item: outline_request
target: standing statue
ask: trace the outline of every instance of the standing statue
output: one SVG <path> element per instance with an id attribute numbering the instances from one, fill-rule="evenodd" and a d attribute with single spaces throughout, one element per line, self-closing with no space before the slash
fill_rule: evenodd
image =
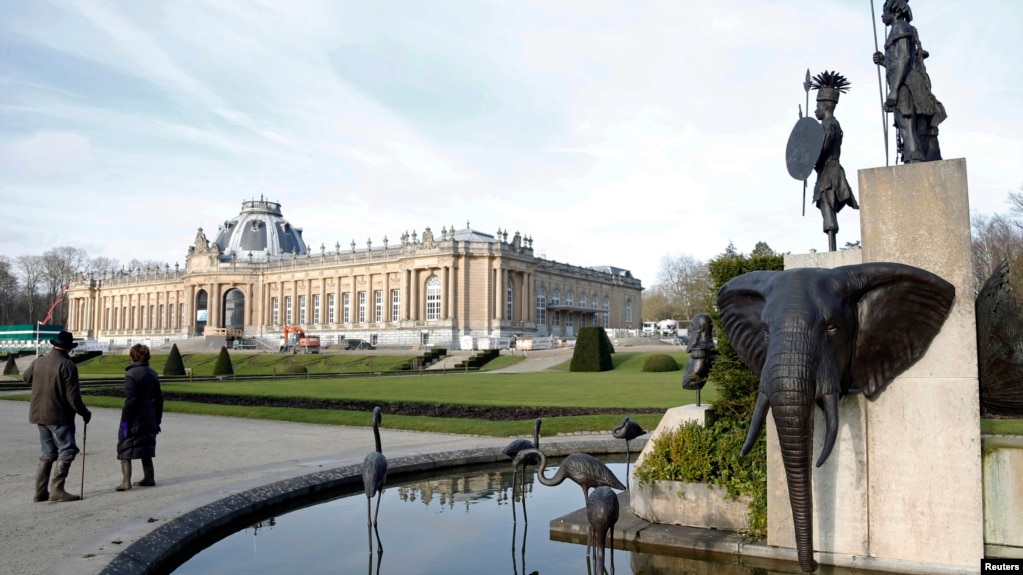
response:
<path id="1" fill-rule="evenodd" d="M 884 0 L 882 22 L 891 28 L 886 39 L 884 53 L 874 52 L 873 62 L 886 68 L 888 93 L 883 105 L 886 112 L 894 112 L 894 122 L 899 140 L 898 147 L 903 163 L 942 160 L 938 138 L 938 125 L 947 118 L 944 107 L 931 92 L 931 84 L 923 61 L 930 55 L 921 45 L 916 28 L 910 24 L 913 17 L 907 0 Z"/>
<path id="2" fill-rule="evenodd" d="M 849 83 L 845 77 L 835 72 L 825 71 L 812 79 L 811 88 L 817 90 L 815 116 L 821 123 L 824 135 L 823 145 L 814 168 L 817 175 L 813 198 L 813 202 L 821 211 L 823 218 L 823 230 L 829 241 L 829 251 L 837 251 L 836 238 L 839 227 L 836 214 L 846 205 L 854 209 L 860 208 L 848 183 L 844 169 L 840 164 L 840 157 L 843 134 L 840 124 L 834 116 L 834 109 L 839 99 L 839 95 L 848 91 Z"/>
<path id="3" fill-rule="evenodd" d="M 704 386 L 713 361 L 717 354 L 716 346 L 713 339 L 712 324 L 710 316 L 704 313 L 699 313 L 694 316 L 690 322 L 689 329 L 689 337 L 686 350 L 690 357 L 687 363 L 683 377 L 682 388 L 688 390 L 697 390 L 697 405 L 700 405 L 700 391 Z"/>

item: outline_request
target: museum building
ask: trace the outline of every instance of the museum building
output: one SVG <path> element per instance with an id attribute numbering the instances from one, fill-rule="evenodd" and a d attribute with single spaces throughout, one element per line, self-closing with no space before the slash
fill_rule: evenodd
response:
<path id="1" fill-rule="evenodd" d="M 117 346 L 148 340 L 152 346 L 211 333 L 277 342 L 287 324 L 319 336 L 324 346 L 355 338 L 380 346 L 434 345 L 455 347 L 466 336 L 489 338 L 573 337 L 581 327 L 594 325 L 612 329 L 637 329 L 640 321 L 642 284 L 628 270 L 612 267 L 579 267 L 534 256 L 532 238 L 499 230 L 496 235 L 446 226 L 436 235 L 428 226 L 421 235 L 404 233 L 397 244 L 368 242 L 363 246 L 319 246 L 318 252 L 308 249 L 301 231 L 283 218 L 280 204 L 262 199 L 243 201 L 241 213 L 221 225 L 213 242 L 199 229 L 187 253 L 184 268 L 144 269 L 77 277 L 64 296 L 69 299 L 68 328 L 78 336 Z"/>

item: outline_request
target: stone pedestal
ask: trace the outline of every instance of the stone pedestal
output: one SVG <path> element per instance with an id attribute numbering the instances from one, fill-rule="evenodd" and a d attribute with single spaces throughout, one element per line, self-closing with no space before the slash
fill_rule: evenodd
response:
<path id="1" fill-rule="evenodd" d="M 632 471 L 641 464 L 648 453 L 653 449 L 654 442 L 664 431 L 675 429 L 684 423 L 694 421 L 702 426 L 706 426 L 710 404 L 695 405 L 695 404 L 686 405 L 668 409 L 656 428 L 651 434 L 643 449 L 637 459 Z M 628 482 L 631 488 L 632 482 L 631 473 Z"/>
<path id="2" fill-rule="evenodd" d="M 814 547 L 823 563 L 834 563 L 826 555 L 867 556 L 882 559 L 897 568 L 900 563 L 926 564 L 975 572 L 984 551 L 984 535 L 978 383 L 970 229 L 965 160 L 959 159 L 859 171 L 859 183 L 862 250 L 786 257 L 785 267 L 827 267 L 874 262 L 898 262 L 926 269 L 954 284 L 957 296 L 950 316 L 924 356 L 890 384 L 875 402 L 860 396 L 847 396 L 840 404 L 838 441 L 828 461 L 814 472 Z M 768 417 L 768 544 L 794 548 L 791 510 L 772 417 Z M 814 460 L 823 446 L 824 416 L 818 411 L 815 420 Z"/>
<path id="3" fill-rule="evenodd" d="M 868 497 L 870 556 L 978 568 L 984 549 L 984 540 L 979 395 L 972 267 L 972 254 L 966 160 L 957 159 L 859 171 L 863 262 L 898 262 L 926 269 L 954 284 L 957 296 L 949 317 L 925 356 L 901 375 L 867 409 Z"/>

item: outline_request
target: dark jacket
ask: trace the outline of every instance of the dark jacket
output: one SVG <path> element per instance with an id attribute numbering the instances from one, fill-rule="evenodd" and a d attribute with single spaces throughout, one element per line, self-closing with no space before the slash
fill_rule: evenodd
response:
<path id="1" fill-rule="evenodd" d="M 126 367 L 125 384 L 125 400 L 121 418 L 122 424 L 127 423 L 127 437 L 121 437 L 119 431 L 117 450 L 119 460 L 150 458 L 155 457 L 156 436 L 160 431 L 164 401 L 157 373 L 145 363 L 133 363 Z"/>
<path id="2" fill-rule="evenodd" d="M 76 412 L 87 419 L 90 414 L 81 397 L 77 367 L 65 351 L 54 349 L 37 359 L 24 371 L 23 380 L 31 384 L 31 397 L 29 415 L 29 422 L 42 425 L 73 425 Z"/>

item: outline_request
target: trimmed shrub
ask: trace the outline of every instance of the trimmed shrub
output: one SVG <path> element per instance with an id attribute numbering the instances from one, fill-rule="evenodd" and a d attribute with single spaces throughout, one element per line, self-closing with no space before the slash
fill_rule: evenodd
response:
<path id="1" fill-rule="evenodd" d="M 5 367 L 3 371 L 3 375 L 18 375 L 19 371 L 16 362 L 16 358 L 14 354 L 9 354 L 7 360 Z"/>
<path id="2" fill-rule="evenodd" d="M 608 348 L 612 354 L 616 352 L 611 341 L 605 330 L 602 328 L 600 328 L 600 333 L 602 338 L 605 342 Z"/>
<path id="3" fill-rule="evenodd" d="M 570 372 L 596 372 L 613 370 L 610 341 L 602 327 L 591 327 L 580 328 L 570 366 Z"/>
<path id="4" fill-rule="evenodd" d="M 222 346 L 211 374 L 215 376 L 230 375 L 234 374 L 232 362 L 226 346 Z"/>
<path id="5" fill-rule="evenodd" d="M 182 357 L 176 344 L 173 344 L 164 367 L 163 372 L 163 376 L 182 376 L 186 375 L 185 366 L 184 366 Z"/>
<path id="6" fill-rule="evenodd" d="M 644 363 L 642 371 L 647 372 L 660 372 L 677 371 L 680 369 L 676 360 L 668 354 L 654 354 L 649 356 Z"/>
<path id="7" fill-rule="evenodd" d="M 287 363 L 282 366 L 279 373 L 283 375 L 308 375 L 308 369 L 305 365 L 293 363 Z"/>

